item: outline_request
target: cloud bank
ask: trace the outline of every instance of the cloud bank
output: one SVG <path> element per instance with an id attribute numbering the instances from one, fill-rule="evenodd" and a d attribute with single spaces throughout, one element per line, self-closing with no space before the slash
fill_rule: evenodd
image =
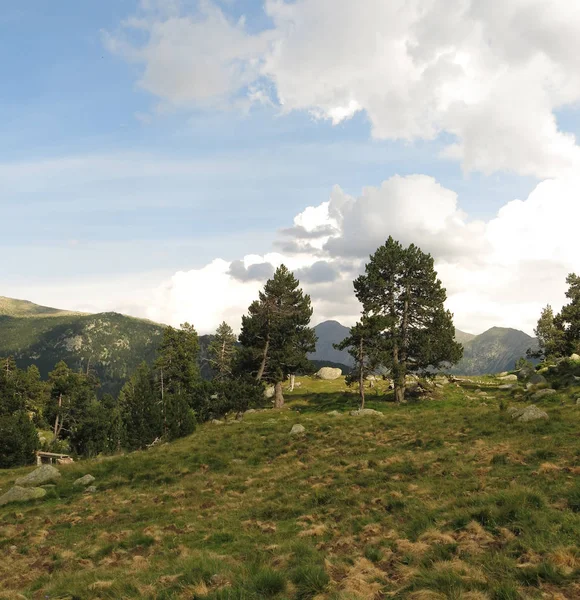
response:
<path id="1" fill-rule="evenodd" d="M 367 187 L 355 198 L 336 186 L 328 199 L 315 207 L 309 207 L 295 217 L 293 226 L 282 230 L 277 245 L 286 247 L 292 242 L 291 251 L 279 251 L 263 256 L 251 255 L 230 263 L 218 259 L 202 269 L 177 273 L 159 289 L 145 311 L 150 318 L 175 324 L 188 320 L 204 332 L 212 331 L 224 318 L 238 329 L 242 315 L 274 268 L 283 262 L 293 269 L 313 301 L 315 322 L 333 318 L 350 325 L 357 319 L 360 308 L 353 294 L 352 280 L 363 271 L 368 256 L 391 235 L 406 245 L 414 243 L 434 256 L 439 275 L 448 291 L 448 306 L 454 313 L 457 328 L 479 333 L 494 325 L 517 327 L 531 333 L 543 306 L 549 302 L 557 308 L 564 302 L 565 278 L 570 271 L 580 272 L 580 255 L 577 250 L 577 224 L 580 218 L 578 198 L 580 178 L 547 180 L 539 184 L 527 199 L 508 202 L 494 218 L 486 222 L 470 220 L 459 208 L 457 195 L 423 174 L 405 177 L 394 176 L 377 187 Z M 311 232 L 326 232 L 326 236 L 312 236 Z"/>
<path id="2" fill-rule="evenodd" d="M 476 0 L 364 0 L 355 3 L 332 0 L 265 0 L 263 9 L 272 26 L 255 33 L 243 17 L 235 20 L 210 0 L 201 1 L 194 7 L 173 0 L 147 0 L 138 15 L 126 20 L 119 31 L 104 36 L 108 49 L 141 66 L 140 86 L 161 100 L 161 108 L 248 106 L 255 102 L 275 105 L 283 112 L 302 110 L 337 124 L 364 110 L 375 138 L 410 141 L 445 137 L 444 157 L 460 161 L 466 171 L 492 172 L 507 171 L 544 178 L 562 176 L 580 167 L 580 149 L 573 134 L 560 130 L 556 111 L 580 102 L 580 4 L 566 0 L 505 0 L 501 3 Z"/>

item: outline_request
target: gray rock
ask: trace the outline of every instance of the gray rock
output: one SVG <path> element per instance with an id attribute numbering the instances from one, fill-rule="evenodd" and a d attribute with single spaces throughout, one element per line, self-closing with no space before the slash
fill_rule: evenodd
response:
<path id="1" fill-rule="evenodd" d="M 527 422 L 542 419 L 549 419 L 548 414 L 537 407 L 537 406 L 533 404 L 524 408 L 520 408 L 512 407 L 508 408 L 508 412 L 514 420 L 522 422 Z"/>
<path id="2" fill-rule="evenodd" d="M 257 412 L 256 409 L 249 409 L 245 411 L 245 414 L 252 414 Z"/>
<path id="3" fill-rule="evenodd" d="M 580 355 L 573 353 L 569 358 L 569 360 L 576 362 L 580 362 Z"/>
<path id="4" fill-rule="evenodd" d="M 38 487 L 38 486 L 56 481 L 61 478 L 61 474 L 54 466 L 46 464 L 48 465 L 42 465 L 27 475 L 16 480 L 14 485 L 24 487 Z"/>
<path id="5" fill-rule="evenodd" d="M 39 487 L 27 487 L 15 486 L 3 495 L 0 498 L 0 506 L 2 506 L 14 502 L 23 502 L 42 498 L 47 495 L 47 490 Z"/>
<path id="6" fill-rule="evenodd" d="M 496 376 L 499 378 L 500 378 L 504 377 L 508 375 L 508 372 L 506 371 L 504 371 L 500 373 Z M 517 379 L 517 376 L 516 377 Z"/>
<path id="7" fill-rule="evenodd" d="M 291 436 L 292 435 L 302 434 L 306 432 L 306 430 L 304 426 L 300 424 L 294 424 L 290 432 Z"/>
<path id="8" fill-rule="evenodd" d="M 557 394 L 557 391 L 553 389 L 544 389 L 536 392 L 531 396 L 531 400 L 534 401 L 540 400 L 541 398 L 552 395 Z"/>
<path id="9" fill-rule="evenodd" d="M 529 379 L 529 382 L 534 385 L 548 385 L 546 378 L 542 375 L 538 373 L 534 373 Z"/>
<path id="10" fill-rule="evenodd" d="M 73 486 L 77 487 L 80 486 L 87 486 L 91 484 L 95 481 L 95 477 L 89 474 L 86 474 L 86 475 L 80 478 L 79 478 L 73 482 Z"/>
<path id="11" fill-rule="evenodd" d="M 503 384 L 499 386 L 498 385 L 498 390 L 510 390 L 514 389 L 518 387 L 516 384 Z"/>
<path id="12" fill-rule="evenodd" d="M 373 409 L 365 408 L 363 409 L 359 409 L 351 411 L 350 414 L 352 416 L 375 416 L 384 417 L 383 413 L 380 412 Z"/>
<path id="13" fill-rule="evenodd" d="M 89 486 L 85 488 L 85 493 L 96 493 L 97 491 L 97 487 L 95 486 Z"/>
<path id="14" fill-rule="evenodd" d="M 504 381 L 517 381 L 518 379 L 517 375 L 513 374 L 508 374 L 500 376 L 497 378 Z"/>
<path id="15" fill-rule="evenodd" d="M 535 372 L 533 368 L 529 367 L 524 367 L 517 372 L 517 377 L 519 381 L 527 381 Z"/>
<path id="16" fill-rule="evenodd" d="M 327 414 L 331 416 L 341 416 L 341 414 L 343 414 L 336 410 L 334 410 L 327 413 Z"/>
<path id="17" fill-rule="evenodd" d="M 264 391 L 264 397 L 268 399 L 270 399 L 274 397 L 275 393 L 275 386 L 271 385 L 272 386 L 268 386 Z"/>
<path id="18" fill-rule="evenodd" d="M 326 367 L 322 367 L 314 376 L 318 378 L 324 380 L 335 380 L 341 377 L 343 371 L 339 368 Z"/>
<path id="19" fill-rule="evenodd" d="M 576 405 L 580 405 L 580 398 L 577 398 L 576 401 Z"/>
<path id="20" fill-rule="evenodd" d="M 217 419 L 213 419 L 211 422 L 212 424 L 217 425 L 222 425 L 225 423 L 222 421 Z"/>

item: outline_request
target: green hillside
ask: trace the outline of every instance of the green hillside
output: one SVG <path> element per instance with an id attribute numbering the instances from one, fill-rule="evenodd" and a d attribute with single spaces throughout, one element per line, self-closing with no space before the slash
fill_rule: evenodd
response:
<path id="1" fill-rule="evenodd" d="M 0 356 L 14 356 L 19 366 L 24 367 L 35 363 L 44 378 L 59 360 L 63 360 L 74 369 L 91 369 L 102 381 L 102 392 L 117 392 L 124 381 L 143 360 L 152 361 L 160 339 L 163 326 L 151 322 L 113 313 L 91 314 L 73 313 L 38 306 L 27 302 L 3 299 L 0 305 Z"/>
<path id="2" fill-rule="evenodd" d="M 425 401 L 395 406 L 391 394 L 376 386 L 367 403 L 384 416 L 353 417 L 348 412 L 358 404 L 355 391 L 345 391 L 344 381 L 323 382 L 300 377 L 301 387 L 288 395 L 289 409 L 247 413 L 242 421 L 200 425 L 193 436 L 141 452 L 60 466 L 62 478 L 43 501 L 0 507 L 1 598 L 195 600 L 382 600 L 493 600 L 572 599 L 580 597 L 580 486 L 576 480 L 580 470 L 577 446 L 580 414 L 571 391 L 543 398 L 538 404 L 551 418 L 528 423 L 514 422 L 503 406 L 520 403 L 493 378 L 443 385 Z M 88 472 L 96 477 L 94 493 L 85 493 L 71 483 Z M 4 491 L 30 468 L 0 472 L 0 486 Z M 295 423 L 306 427 L 302 435 L 289 434 Z"/>

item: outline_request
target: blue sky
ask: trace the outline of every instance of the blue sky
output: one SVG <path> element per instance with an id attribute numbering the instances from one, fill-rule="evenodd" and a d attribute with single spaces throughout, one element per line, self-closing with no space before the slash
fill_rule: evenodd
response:
<path id="1" fill-rule="evenodd" d="M 319 118 L 328 107 L 324 98 L 290 101 L 284 111 L 277 101 L 283 93 L 290 99 L 292 90 L 284 89 L 282 68 L 256 80 L 260 86 L 268 79 L 273 101 L 239 108 L 234 100 L 245 97 L 253 84 L 230 90 L 229 101 L 180 103 L 141 82 L 149 59 L 133 60 L 121 51 L 112 51 L 106 36 L 124 40 L 136 48 L 149 44 L 154 26 L 176 15 L 188 22 L 206 19 L 203 6 L 212 6 L 234 28 L 244 16 L 243 33 L 249 40 L 280 27 L 280 17 L 257 0 L 215 3 L 182 2 L 178 13 L 171 13 L 173 2 L 157 0 L 153 11 L 134 0 L 101 0 L 94 2 L 31 0 L 25 3 L 7 0 L 0 5 L 0 114 L 0 212 L 3 223 L 0 250 L 11 258 L 0 263 L 1 294 L 31 293 L 36 301 L 56 299 L 50 287 L 71 286 L 77 281 L 153 274 L 161 279 L 180 270 L 199 269 L 217 257 L 229 261 L 270 251 L 280 228 L 288 227 L 299 212 L 327 201 L 334 185 L 356 198 L 365 186 L 379 186 L 394 175 L 424 174 L 458 194 L 458 206 L 472 220 L 491 220 L 502 206 L 518 197 L 524 201 L 545 175 L 542 169 L 506 164 L 504 168 L 466 170 L 466 160 L 441 157 L 443 149 L 462 135 L 454 124 L 442 127 L 438 135 L 413 135 L 411 141 L 375 133 L 382 125 L 370 101 L 351 117 L 335 124 L 328 118 Z M 552 112 L 563 132 L 580 135 L 580 118 L 574 102 L 561 107 L 556 101 Z M 147 18 L 148 26 L 139 32 L 123 24 L 129 17 Z M 81 294 L 69 304 L 87 305 Z"/>

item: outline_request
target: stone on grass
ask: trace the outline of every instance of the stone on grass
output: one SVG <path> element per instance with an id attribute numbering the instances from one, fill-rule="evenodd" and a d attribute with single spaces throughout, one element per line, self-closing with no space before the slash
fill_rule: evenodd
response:
<path id="1" fill-rule="evenodd" d="M 336 410 L 331 410 L 333 411 L 329 411 L 327 414 L 331 416 L 341 416 L 341 414 L 343 414 Z"/>
<path id="2" fill-rule="evenodd" d="M 213 419 L 211 422 L 212 424 L 217 425 L 222 425 L 225 423 L 222 421 L 217 419 Z"/>
<path id="3" fill-rule="evenodd" d="M 517 375 L 513 374 L 508 374 L 500 376 L 497 378 L 504 381 L 517 381 L 518 379 Z"/>
<path id="4" fill-rule="evenodd" d="M 498 390 L 509 390 L 516 389 L 518 386 L 514 384 L 503 384 L 499 386 L 498 385 Z"/>
<path id="5" fill-rule="evenodd" d="M 529 382 L 534 385 L 548 385 L 548 382 L 544 376 L 538 373 L 534 373 L 529 379 Z"/>
<path id="6" fill-rule="evenodd" d="M 27 487 L 37 487 L 41 485 L 53 482 L 57 480 L 61 477 L 61 473 L 56 468 L 51 465 L 45 464 L 47 465 L 42 465 L 27 475 L 17 479 L 15 483 L 16 486 Z"/>
<path id="7" fill-rule="evenodd" d="M 569 358 L 569 360 L 576 362 L 580 362 L 580 355 L 576 354 L 578 353 L 573 353 Z"/>
<path id="8" fill-rule="evenodd" d="M 508 412 L 514 420 L 522 422 L 527 422 L 542 419 L 549 419 L 548 414 L 540 409 L 536 405 L 532 404 L 524 408 L 520 408 L 512 407 L 508 408 Z"/>
<path id="9" fill-rule="evenodd" d="M 97 491 L 97 487 L 95 486 L 89 486 L 85 488 L 85 493 L 96 493 Z"/>
<path id="10" fill-rule="evenodd" d="M 95 481 L 95 477 L 89 474 L 86 474 L 86 475 L 80 478 L 79 478 L 73 482 L 73 486 L 77 487 L 80 486 L 87 486 L 91 484 Z"/>
<path id="11" fill-rule="evenodd" d="M 535 372 L 535 370 L 531 367 L 522 367 L 517 373 L 517 377 L 519 381 L 527 381 Z"/>
<path id="12" fill-rule="evenodd" d="M 47 490 L 39 487 L 27 487 L 15 486 L 3 495 L 0 498 L 0 506 L 14 502 L 23 502 L 42 498 L 47 495 Z"/>
<path id="13" fill-rule="evenodd" d="M 384 417 L 383 413 L 380 412 L 376 410 L 367 408 L 362 408 L 364 409 L 359 409 L 351 411 L 350 414 L 352 416 L 375 416 Z"/>
<path id="14" fill-rule="evenodd" d="M 326 367 L 322 367 L 314 376 L 318 378 L 324 380 L 335 380 L 341 377 L 343 371 L 339 368 Z"/>
<path id="15" fill-rule="evenodd" d="M 300 424 L 294 424 L 290 432 L 291 435 L 303 434 L 306 430 L 304 426 Z"/>
<path id="16" fill-rule="evenodd" d="M 543 389 L 536 392 L 531 396 L 531 400 L 534 401 L 540 400 L 541 398 L 552 395 L 557 394 L 557 391 L 553 389 Z"/>

